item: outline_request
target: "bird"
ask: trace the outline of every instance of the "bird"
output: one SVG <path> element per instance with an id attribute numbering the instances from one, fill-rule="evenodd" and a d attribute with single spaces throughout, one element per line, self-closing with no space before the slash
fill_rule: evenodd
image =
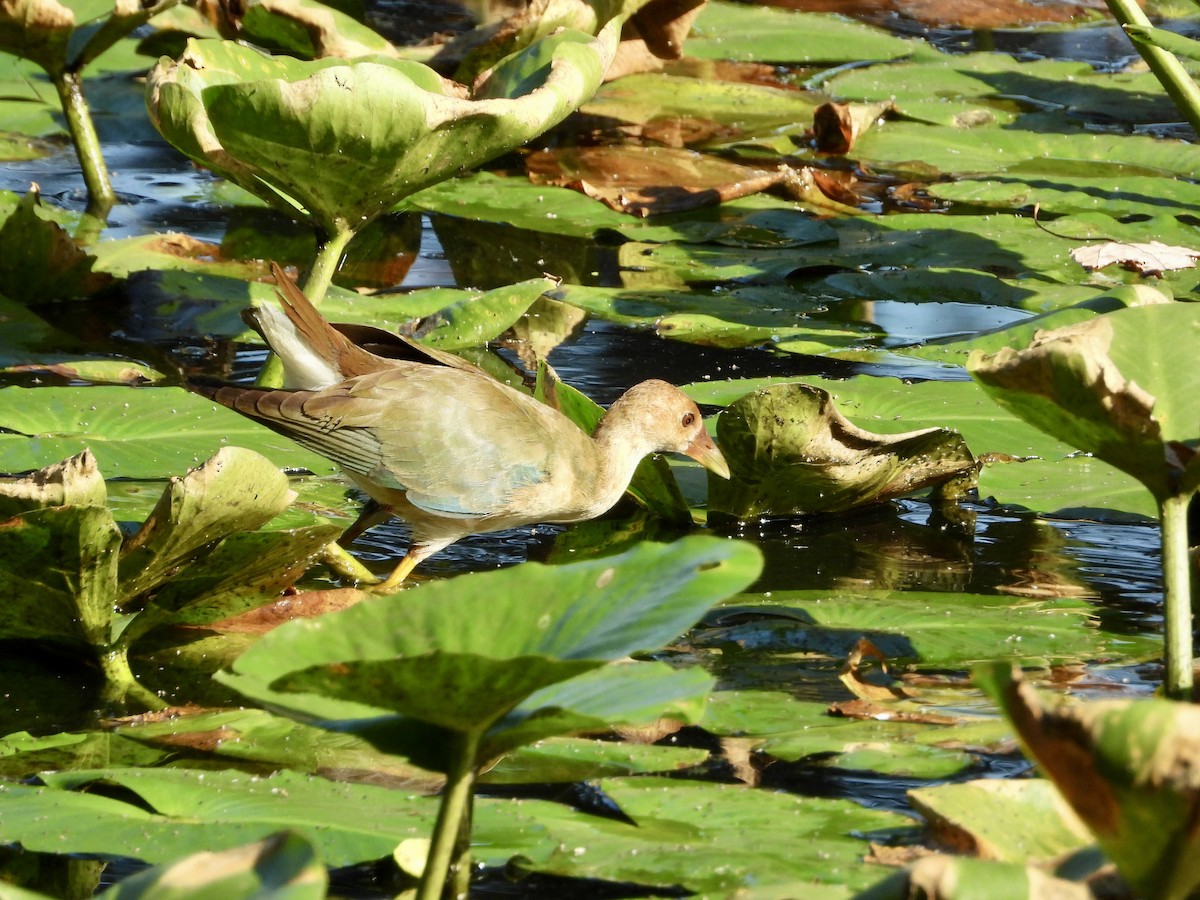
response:
<path id="1" fill-rule="evenodd" d="M 323 317 L 281 269 L 273 267 L 280 306 L 263 305 L 246 312 L 283 364 L 284 388 L 193 385 L 202 395 L 264 424 L 338 464 L 351 480 L 386 512 L 407 522 L 412 532 L 407 553 L 391 574 L 371 590 L 387 594 L 401 587 L 417 564 L 468 535 L 543 523 L 571 524 L 598 517 L 613 507 L 626 490 L 640 460 L 651 453 L 670 452 L 686 455 L 720 477 L 730 478 L 729 466 L 705 427 L 697 405 L 675 386 L 657 378 L 636 384 L 614 401 L 590 435 L 559 411 L 499 381 L 459 356 L 375 329 L 350 328 L 388 356 L 360 347 Z"/>

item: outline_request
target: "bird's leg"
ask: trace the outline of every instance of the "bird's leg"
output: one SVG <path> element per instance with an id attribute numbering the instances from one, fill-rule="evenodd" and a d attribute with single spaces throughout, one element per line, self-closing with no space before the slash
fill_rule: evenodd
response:
<path id="1" fill-rule="evenodd" d="M 420 561 L 430 554 L 430 549 L 413 545 L 409 549 L 406 555 L 396 567 L 388 578 L 381 582 L 373 585 L 368 589 L 373 593 L 390 593 L 397 590 Z"/>
<path id="2" fill-rule="evenodd" d="M 391 508 L 383 505 L 369 497 L 355 522 L 344 532 L 337 542 L 341 547 L 347 547 L 367 530 L 387 520 L 392 514 Z"/>

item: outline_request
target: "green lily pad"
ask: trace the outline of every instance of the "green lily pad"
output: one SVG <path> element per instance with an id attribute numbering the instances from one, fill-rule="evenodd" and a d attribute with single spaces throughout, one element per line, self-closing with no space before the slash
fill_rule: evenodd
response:
<path id="1" fill-rule="evenodd" d="M 749 546 L 725 544 L 706 538 L 686 538 L 668 547 L 644 544 L 620 556 L 560 567 L 533 564 L 426 585 L 414 594 L 363 602 L 342 612 L 276 629 L 237 661 L 233 673 L 220 676 L 223 682 L 301 717 L 362 718 L 388 709 L 468 731 L 513 713 L 496 724 L 486 742 L 495 753 L 507 746 L 505 730 L 521 735 L 523 742 L 556 733 L 556 724 L 541 733 L 535 711 L 511 712 L 529 695 L 555 682 L 647 646 L 658 646 L 688 627 L 711 603 L 745 585 L 757 570 L 757 555 Z M 421 666 L 434 666 L 469 715 L 429 690 Z M 606 691 L 610 701 L 642 709 L 637 691 L 612 692 Z M 390 681 L 373 687 L 355 678 L 368 665 Z M 686 672 L 688 692 L 702 685 Z M 396 615 L 405 619 L 403 629 L 390 623 Z M 530 597 L 544 598 L 539 607 L 530 608 Z M 640 691 L 652 691 L 652 681 L 643 681 Z M 650 677 L 644 665 L 634 678 Z M 455 596 L 448 605 L 442 595 Z"/>
<path id="2" fill-rule="evenodd" d="M 877 646 L 889 660 L 929 668 L 963 668 L 1003 652 L 1030 665 L 1112 658 L 1141 660 L 1155 656 L 1158 642 L 1152 638 L 1109 635 L 1094 627 L 1094 608 L 1086 602 L 1066 599 L 1033 601 L 1014 606 L 1009 598 L 1001 596 L 913 591 L 842 591 L 835 594 L 819 591 L 772 591 L 770 597 L 737 597 L 722 605 L 722 610 L 752 617 L 745 621 L 698 632 L 694 640 L 703 647 L 726 646 L 777 654 L 812 653 L 844 660 L 863 636 Z"/>
<path id="3" fill-rule="evenodd" d="M 925 818 L 934 834 L 948 844 L 968 847 L 984 858 L 1012 862 L 1050 861 L 1091 845 L 1094 838 L 1051 782 L 1043 779 L 987 779 L 912 790 L 908 794 L 915 809 Z"/>
<path id="4" fill-rule="evenodd" d="M 742 690 L 714 692 L 701 726 L 717 735 L 735 737 L 776 759 L 791 762 L 802 761 L 850 770 L 864 770 L 906 778 L 947 778 L 975 764 L 977 756 L 961 748 L 967 731 L 961 726 L 928 724 L 887 719 L 884 713 L 873 719 L 855 719 L 831 715 L 828 703 L 799 700 L 789 694 L 775 691 Z M 1001 719 L 986 720 L 994 730 L 990 742 L 996 743 L 1012 729 Z M 972 720 L 970 745 L 977 747 L 988 743 Z"/>
<path id="5" fill-rule="evenodd" d="M 953 481 L 961 492 L 975 481 L 976 462 L 960 435 L 942 427 L 899 434 L 878 435 L 856 427 L 842 415 L 827 392 L 805 384 L 783 384 L 757 391 L 728 406 L 717 418 L 718 439 L 733 473 L 728 481 L 709 479 L 709 510 L 743 520 L 773 515 L 794 515 L 844 511 L 886 501 L 925 488 L 943 489 Z"/>
<path id="6" fill-rule="evenodd" d="M 165 59 L 150 73 L 147 103 L 156 126 L 183 152 L 286 211 L 303 210 L 331 235 L 357 229 L 406 195 L 516 147 L 558 122 L 596 89 L 617 36 L 611 28 L 600 39 L 570 31 L 554 36 L 554 54 L 523 96 L 510 100 L 500 85 L 490 100 L 464 100 L 451 84 L 420 64 L 377 57 L 350 62 L 331 60 L 308 62 L 268 57 L 229 42 L 192 41 L 179 63 Z"/>
<path id="7" fill-rule="evenodd" d="M 840 16 L 798 12 L 770 7 L 760 7 L 710 0 L 696 22 L 686 48 L 692 57 L 788 63 L 831 63 L 848 61 L 893 59 L 911 54 L 913 45 L 884 31 L 854 22 Z"/>
<path id="8" fill-rule="evenodd" d="M 903 828 L 912 821 L 891 811 L 864 809 L 851 802 L 756 790 L 745 786 L 650 778 L 601 780 L 597 785 L 635 824 L 590 816 L 546 803 L 525 804 L 520 812 L 555 836 L 559 848 L 545 861 L 521 862 L 522 870 L 575 877 L 591 877 L 666 888 L 678 885 L 711 896 L 727 896 L 741 889 L 789 886 L 788 896 L 846 896 L 846 890 L 867 886 L 873 874 L 859 863 L 866 849 L 865 833 Z M 771 840 L 752 840 L 755 834 L 771 834 Z"/>
<path id="9" fill-rule="evenodd" d="M 772 133 L 781 128 L 802 128 L 805 123 L 811 124 L 813 111 L 820 102 L 809 95 L 760 85 L 708 80 L 661 74 L 628 75 L 602 87 L 581 109 L 584 114 L 647 127 L 661 127 L 677 121 L 685 122 L 702 136 L 712 133 L 725 140 Z M 778 12 L 764 9 L 765 13 Z"/>
<path id="10" fill-rule="evenodd" d="M 332 6 L 311 0 L 253 0 L 241 8 L 239 26 L 246 38 L 261 46 L 283 49 L 289 53 L 305 58 L 322 57 L 354 58 L 375 55 L 393 55 L 396 49 L 382 36 L 350 15 Z"/>
<path id="11" fill-rule="evenodd" d="M 979 493 L 1003 503 L 1065 515 L 1156 517 L 1157 510 L 1153 499 L 1136 480 L 1098 459 L 1075 456 L 1075 449 L 995 406 L 979 387 L 970 382 L 929 382 L 909 384 L 890 378 L 861 377 L 840 381 L 812 377 L 804 382 L 827 390 L 847 418 L 860 427 L 888 432 L 929 427 L 950 427 L 962 435 L 974 456 L 987 462 L 979 474 Z M 684 392 L 700 403 L 727 405 L 755 389 L 795 379 L 752 379 L 687 385 Z"/>
<path id="12" fill-rule="evenodd" d="M 139 389 L 103 386 L 86 388 L 0 388 L 0 459 L 0 471 L 17 473 L 41 468 L 90 447 L 107 478 L 163 478 L 195 466 L 226 445 L 239 445 L 261 453 L 281 468 L 307 469 L 320 474 L 332 473 L 334 464 L 214 403 L 178 388 Z"/>
<path id="13" fill-rule="evenodd" d="M 26 849 L 60 853 L 66 844 L 80 854 L 126 856 L 150 862 L 165 862 L 199 850 L 220 851 L 263 838 L 285 827 L 306 837 L 318 847 L 327 865 L 345 865 L 388 856 L 400 839 L 427 835 L 437 809 L 435 800 L 375 786 L 339 784 L 285 770 L 263 779 L 234 771 L 114 768 L 43 775 L 46 787 L 0 784 L 0 806 L 6 811 L 0 829 L 4 842 L 19 841 Z M 95 781 L 123 787 L 141 801 L 133 803 L 80 790 Z"/>
<path id="14" fill-rule="evenodd" d="M 1025 351 L 1002 350 L 991 357 L 977 351 L 968 362 L 971 372 L 993 398 L 1036 426 L 1138 478 L 1158 500 L 1181 491 L 1194 492 L 1200 485 L 1200 395 L 1187 375 L 1191 368 L 1191 352 L 1200 338 L 1200 308 L 1190 303 L 1171 303 L 1122 309 L 1067 328 L 1039 334 Z"/>
<path id="15" fill-rule="evenodd" d="M 1003 125 L 1011 122 L 1020 108 L 1052 109 L 1066 107 L 1076 116 L 1102 114 L 1106 122 L 1114 120 L 1134 124 L 1169 121 L 1176 115 L 1168 98 L 1150 73 L 1118 72 L 1097 72 L 1085 61 L 1019 59 L 1007 53 L 934 54 L 924 51 L 919 59 L 840 72 L 824 84 L 835 95 L 847 100 L 894 102 L 899 113 L 910 119 L 968 129 L 990 124 Z"/>
<path id="16" fill-rule="evenodd" d="M 38 191 L 34 189 L 29 191 L 0 225 L 0 241 L 7 247 L 4 261 L 0 265 L 0 293 L 14 300 L 28 303 L 90 296 L 113 282 L 111 276 L 93 270 L 96 258 L 83 250 L 57 222 L 38 214 L 41 203 Z"/>

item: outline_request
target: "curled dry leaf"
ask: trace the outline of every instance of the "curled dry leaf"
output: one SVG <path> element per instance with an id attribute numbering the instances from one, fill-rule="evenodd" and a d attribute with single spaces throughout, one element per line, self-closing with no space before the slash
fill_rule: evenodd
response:
<path id="1" fill-rule="evenodd" d="M 1195 268 L 1200 251 L 1178 246 L 1167 245 L 1157 241 L 1146 243 L 1127 243 L 1112 241 L 1078 248 L 1071 251 L 1071 257 L 1088 271 L 1095 271 L 1110 265 L 1115 264 L 1143 275 L 1160 276 L 1167 271 Z"/>
<path id="2" fill-rule="evenodd" d="M 865 104 L 852 104 L 833 102 L 824 103 L 814 110 L 813 129 L 815 146 L 819 152 L 842 156 L 852 149 L 860 136 L 866 131 L 883 115 L 894 108 L 894 103 L 888 102 Z"/>
<path id="3" fill-rule="evenodd" d="M 839 675 L 839 679 L 858 699 L 866 701 L 889 701 L 917 696 L 915 692 L 898 685 L 876 685 L 866 680 L 862 671 L 862 664 L 865 657 L 879 660 L 881 672 L 888 673 L 886 656 L 876 645 L 866 638 L 860 638 L 849 655 Z"/>

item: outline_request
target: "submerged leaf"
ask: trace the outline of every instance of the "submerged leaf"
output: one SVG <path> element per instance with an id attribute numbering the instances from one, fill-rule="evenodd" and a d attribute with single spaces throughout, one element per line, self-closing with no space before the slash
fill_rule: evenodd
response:
<path id="1" fill-rule="evenodd" d="M 889 500 L 923 488 L 944 486 L 957 479 L 973 480 L 977 464 L 959 433 L 934 427 L 904 434 L 876 435 L 855 426 L 842 415 L 826 390 L 791 382 L 766 388 L 735 401 L 717 417 L 719 442 L 733 472 L 730 481 L 709 479 L 709 510 L 742 519 L 768 515 L 780 516 L 843 511 Z"/>

